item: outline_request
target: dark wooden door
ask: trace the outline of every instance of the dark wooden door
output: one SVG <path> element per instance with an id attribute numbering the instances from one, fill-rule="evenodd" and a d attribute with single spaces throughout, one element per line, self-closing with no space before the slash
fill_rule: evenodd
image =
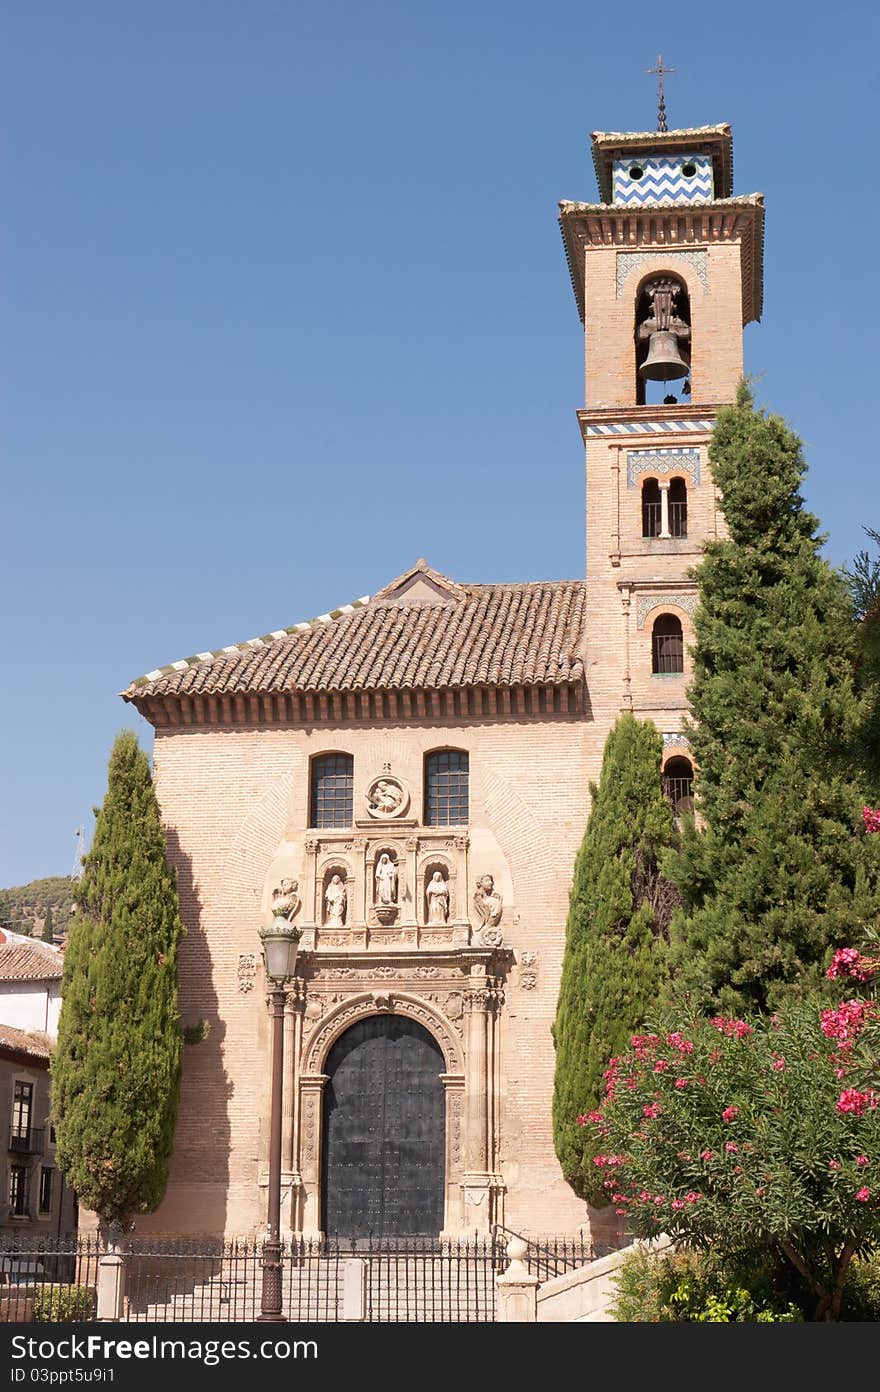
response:
<path id="1" fill-rule="evenodd" d="M 402 1016 L 382 1015 L 365 1018 L 348 1029 L 333 1045 L 324 1068 L 330 1079 L 325 1086 L 322 1173 L 324 1228 L 328 1234 L 387 1237 L 421 1235 L 437 1236 L 442 1228 L 445 1167 L 445 1100 L 440 1075 L 445 1068 L 442 1052 L 433 1037 L 420 1025 Z"/>

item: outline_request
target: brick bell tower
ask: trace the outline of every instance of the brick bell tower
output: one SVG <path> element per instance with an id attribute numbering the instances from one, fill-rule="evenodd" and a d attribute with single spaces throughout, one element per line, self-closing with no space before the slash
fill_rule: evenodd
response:
<path id="1" fill-rule="evenodd" d="M 592 150 L 601 203 L 561 202 L 560 224 L 577 304 L 585 330 L 586 406 L 577 413 L 586 450 L 587 679 L 600 754 L 608 731 L 622 710 L 653 720 L 664 737 L 664 776 L 674 802 L 687 806 L 693 771 L 681 722 L 686 712 L 696 586 L 686 573 L 698 562 L 702 545 L 724 527 L 707 456 L 717 408 L 733 400 L 743 371 L 743 326 L 761 317 L 762 299 L 763 195 L 732 196 L 732 133 L 726 125 L 644 133 L 593 133 Z"/>

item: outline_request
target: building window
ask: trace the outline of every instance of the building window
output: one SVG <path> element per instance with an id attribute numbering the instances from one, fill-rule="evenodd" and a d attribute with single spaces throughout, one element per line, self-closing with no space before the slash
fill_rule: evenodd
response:
<path id="1" fill-rule="evenodd" d="M 425 796 L 424 823 L 429 826 L 466 825 L 469 814 L 469 760 L 467 752 L 455 750 L 444 750 L 428 754 L 425 763 Z"/>
<path id="2" fill-rule="evenodd" d="M 53 1172 L 52 1167 L 42 1166 L 40 1174 L 39 1197 L 39 1213 L 50 1213 L 52 1208 Z"/>
<path id="3" fill-rule="evenodd" d="M 652 673 L 663 675 L 684 673 L 684 654 L 683 633 L 680 620 L 672 614 L 662 614 L 654 622 L 652 636 Z"/>
<path id="4" fill-rule="evenodd" d="M 671 480 L 669 487 L 669 530 L 673 538 L 687 538 L 687 486 L 685 480 L 677 477 Z"/>
<path id="5" fill-rule="evenodd" d="M 664 768 L 662 778 L 662 788 L 676 815 L 692 812 L 694 804 L 693 795 L 694 773 L 690 760 L 682 756 L 677 756 L 668 760 Z"/>
<path id="6" fill-rule="evenodd" d="M 30 1136 L 33 1095 L 33 1084 L 17 1080 L 14 1085 L 12 1124 L 12 1141 L 27 1143 Z"/>
<path id="7" fill-rule="evenodd" d="M 9 1197 L 10 1215 L 17 1217 L 28 1216 L 28 1167 L 20 1165 L 12 1165 L 9 1172 Z"/>
<path id="8" fill-rule="evenodd" d="M 343 828 L 353 825 L 353 757 L 348 754 L 327 754 L 313 758 L 311 769 L 310 826 L 317 828 Z"/>
<path id="9" fill-rule="evenodd" d="M 661 529 L 661 497 L 659 485 L 656 479 L 650 478 L 645 480 L 642 486 L 642 534 L 644 538 L 653 538 L 659 536 Z"/>

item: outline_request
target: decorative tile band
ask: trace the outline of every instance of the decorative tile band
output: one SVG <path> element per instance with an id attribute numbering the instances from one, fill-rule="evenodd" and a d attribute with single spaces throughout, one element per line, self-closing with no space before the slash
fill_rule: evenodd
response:
<path id="1" fill-rule="evenodd" d="M 662 732 L 663 749 L 666 750 L 670 748 L 684 748 L 690 750 L 691 748 L 690 742 L 686 736 L 677 732 Z"/>
<path id="2" fill-rule="evenodd" d="M 632 156 L 626 159 L 617 159 L 612 162 L 612 192 L 614 204 L 626 206 L 649 206 L 666 199 L 685 204 L 711 201 L 714 193 L 712 158 L 705 154 L 681 154 L 653 155 L 642 158 Z M 637 170 L 637 177 L 633 177 L 632 170 Z"/>
<path id="3" fill-rule="evenodd" d="M 689 420 L 641 420 L 637 422 L 603 423 L 588 425 L 586 431 L 587 436 L 600 436 L 653 433 L 710 433 L 715 423 L 714 419 Z"/>
<path id="4" fill-rule="evenodd" d="M 687 593 L 664 593 L 652 595 L 640 595 L 637 600 L 637 627 L 641 628 L 649 612 L 656 608 L 663 608 L 667 606 L 674 606 L 683 610 L 692 617 L 695 612 L 698 601 L 698 594 L 694 591 Z"/>
<path id="5" fill-rule="evenodd" d="M 674 270 L 676 264 L 684 264 L 692 267 L 703 289 L 708 291 L 708 259 L 706 250 L 683 250 L 669 251 L 665 249 L 659 249 L 651 252 L 618 252 L 616 259 L 616 298 L 620 298 L 626 281 L 634 269 L 650 260 L 655 260 L 660 256 Z"/>
<path id="6" fill-rule="evenodd" d="M 632 488 L 638 487 L 638 476 L 648 473 L 668 473 L 674 470 L 685 472 L 689 477 L 694 488 L 700 484 L 700 453 L 699 449 L 679 448 L 632 450 L 627 452 L 627 487 Z"/>

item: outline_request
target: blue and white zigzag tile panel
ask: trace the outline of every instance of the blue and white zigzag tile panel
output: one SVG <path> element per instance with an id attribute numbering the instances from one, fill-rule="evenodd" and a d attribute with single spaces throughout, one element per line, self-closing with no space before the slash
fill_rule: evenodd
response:
<path id="1" fill-rule="evenodd" d="M 712 160 L 708 155 L 680 155 L 637 157 L 613 161 L 613 204 L 625 206 L 648 206 L 664 201 L 691 203 L 710 201 L 714 195 Z M 634 177 L 637 170 L 642 172 Z"/>
<path id="2" fill-rule="evenodd" d="M 652 433 L 676 433 L 685 432 L 690 433 L 711 431 L 715 424 L 714 418 L 705 419 L 667 420 L 645 420 L 587 425 L 587 436 L 605 436 Z"/>

